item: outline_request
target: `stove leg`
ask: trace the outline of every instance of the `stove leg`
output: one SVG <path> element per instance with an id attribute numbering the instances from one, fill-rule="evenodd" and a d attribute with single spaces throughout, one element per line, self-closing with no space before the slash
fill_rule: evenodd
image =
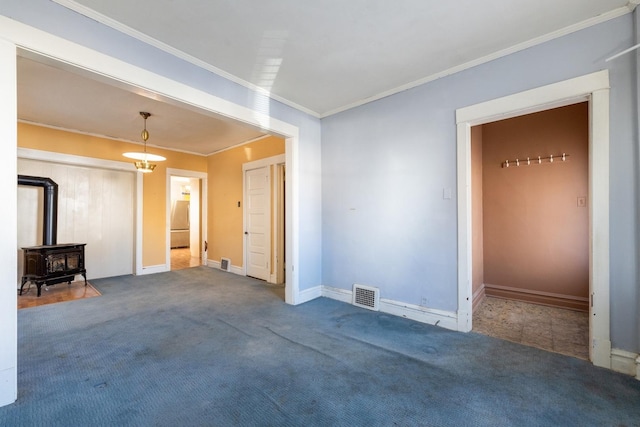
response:
<path id="1" fill-rule="evenodd" d="M 21 281 L 21 284 L 20 291 L 19 295 L 22 295 L 23 291 L 23 288 L 27 281 L 28 281 L 24 276 Z"/>

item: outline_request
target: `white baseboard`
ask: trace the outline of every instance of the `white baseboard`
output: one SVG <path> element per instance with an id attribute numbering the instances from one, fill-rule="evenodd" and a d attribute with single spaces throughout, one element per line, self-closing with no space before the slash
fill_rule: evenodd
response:
<path id="1" fill-rule="evenodd" d="M 221 270 L 221 265 L 220 261 L 215 260 L 207 259 L 206 266 L 217 269 Z M 230 272 L 234 274 L 244 276 L 245 274 L 243 268 L 237 266 L 231 265 L 229 273 Z"/>
<path id="2" fill-rule="evenodd" d="M 456 331 L 458 330 L 457 317 L 456 313 L 440 310 L 428 308 L 421 306 L 385 299 L 380 299 L 380 311 L 391 314 L 415 320 L 419 322 L 433 325 Z"/>
<path id="3" fill-rule="evenodd" d="M 244 276 L 246 275 L 244 269 L 241 267 L 231 265 L 230 270 L 231 273 L 238 275 Z"/>
<path id="4" fill-rule="evenodd" d="M 640 356 L 636 353 L 614 348 L 611 351 L 611 369 L 618 372 L 634 376 L 638 379 L 640 379 Z"/>
<path id="5" fill-rule="evenodd" d="M 380 311 L 386 313 L 415 320 L 419 322 L 443 327 L 452 330 L 458 330 L 457 319 L 456 313 L 441 310 L 431 309 L 420 306 L 387 299 L 380 299 L 379 303 Z M 343 289 L 326 286 L 322 286 L 322 296 L 350 304 L 352 301 L 352 291 Z"/>
<path id="6" fill-rule="evenodd" d="M 170 271 L 170 268 L 166 265 L 168 264 L 160 264 L 162 265 L 149 266 L 143 267 L 142 270 L 141 275 L 155 274 L 158 273 Z"/>
<path id="7" fill-rule="evenodd" d="M 352 291 L 328 286 L 322 286 L 321 296 L 347 303 L 352 303 Z"/>
<path id="8" fill-rule="evenodd" d="M 298 298 L 295 302 L 296 305 L 304 303 L 320 297 L 322 296 L 322 286 L 318 286 L 300 291 L 298 295 Z"/>

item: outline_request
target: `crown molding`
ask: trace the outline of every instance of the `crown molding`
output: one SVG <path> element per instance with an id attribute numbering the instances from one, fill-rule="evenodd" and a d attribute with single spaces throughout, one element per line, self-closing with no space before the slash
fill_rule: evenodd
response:
<path id="1" fill-rule="evenodd" d="M 80 4 L 73 0 L 51 0 L 60 5 L 98 22 L 130 36 L 188 62 L 281 103 L 317 118 L 322 119 L 407 90 L 506 56 L 604 22 L 624 15 L 633 12 L 640 0 L 630 0 L 626 5 L 580 22 L 484 56 L 413 81 L 328 111 L 321 113 L 312 110 L 274 94 L 267 90 L 216 67 L 208 63 L 160 41 Z"/>
<path id="2" fill-rule="evenodd" d="M 624 15 L 633 12 L 632 3 L 640 3 L 640 0 L 633 0 L 627 5 L 563 28 L 536 38 L 523 42 L 513 46 L 482 57 L 431 75 L 381 93 L 324 113 L 320 116 L 323 118 L 363 105 L 430 82 L 474 67 L 509 55 L 544 43 L 578 31 L 610 20 Z"/>
<path id="3" fill-rule="evenodd" d="M 183 60 L 199 67 L 269 98 L 279 102 L 317 118 L 321 117 L 319 113 L 272 93 L 266 89 L 249 82 L 182 51 L 104 15 L 92 9 L 78 3 L 73 0 L 51 0 L 58 4 L 120 32 L 161 50 Z"/>

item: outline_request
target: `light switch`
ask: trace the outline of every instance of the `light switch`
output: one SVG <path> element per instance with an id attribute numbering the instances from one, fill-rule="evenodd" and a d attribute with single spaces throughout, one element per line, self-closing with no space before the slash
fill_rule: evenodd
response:
<path id="1" fill-rule="evenodd" d="M 577 206 L 580 207 L 586 207 L 586 197 L 578 197 L 577 200 Z"/>
<path id="2" fill-rule="evenodd" d="M 447 200 L 452 198 L 452 192 L 451 188 L 444 188 L 443 191 L 443 199 Z"/>

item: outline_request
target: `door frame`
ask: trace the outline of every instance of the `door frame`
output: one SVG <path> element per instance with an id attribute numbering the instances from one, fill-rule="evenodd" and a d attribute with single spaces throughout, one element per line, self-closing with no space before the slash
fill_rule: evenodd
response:
<path id="1" fill-rule="evenodd" d="M 269 178 L 269 191 L 270 193 L 268 210 L 270 218 L 269 220 L 270 224 L 269 230 L 273 227 L 274 229 L 274 236 L 276 231 L 274 223 L 275 218 L 272 214 L 272 209 L 275 202 L 273 195 L 273 189 L 271 175 L 273 171 L 273 166 L 281 163 L 285 163 L 286 159 L 286 155 L 282 154 L 265 158 L 250 162 L 243 163 L 242 167 L 243 191 L 243 233 L 247 230 L 246 193 L 246 171 L 267 167 Z M 246 234 L 243 234 L 243 263 L 242 272 L 246 277 L 247 271 L 247 239 Z M 271 231 L 269 231 L 270 239 L 268 246 L 269 254 L 269 266 L 268 283 L 273 283 L 273 277 L 270 272 L 273 267 L 271 261 L 271 257 L 273 249 Z"/>
<path id="2" fill-rule="evenodd" d="M 166 258 L 166 271 L 171 271 L 171 177 L 183 177 L 200 179 L 201 183 L 200 212 L 200 254 L 201 254 L 200 265 L 206 265 L 207 253 L 205 250 L 205 242 L 207 239 L 207 181 L 208 173 L 202 172 L 171 168 L 167 168 L 166 171 Z"/>
<path id="3" fill-rule="evenodd" d="M 285 226 L 284 204 L 285 198 L 285 189 L 286 171 L 285 162 L 274 164 L 273 168 L 274 180 L 272 215 L 273 227 L 273 266 L 272 268 L 274 272 L 271 276 L 271 283 L 278 284 L 284 284 L 286 279 L 284 269 L 285 265 L 284 246 L 285 238 L 284 234 Z"/>
<path id="4" fill-rule="evenodd" d="M 471 195 L 471 127 L 487 123 L 586 101 L 589 103 L 589 288 L 590 305 L 589 346 L 590 359 L 594 365 L 611 369 L 609 242 L 609 78 L 608 69 L 583 76 L 481 103 L 456 110 L 457 135 L 458 273 L 458 331 L 469 332 L 472 328 L 472 260 Z"/>

